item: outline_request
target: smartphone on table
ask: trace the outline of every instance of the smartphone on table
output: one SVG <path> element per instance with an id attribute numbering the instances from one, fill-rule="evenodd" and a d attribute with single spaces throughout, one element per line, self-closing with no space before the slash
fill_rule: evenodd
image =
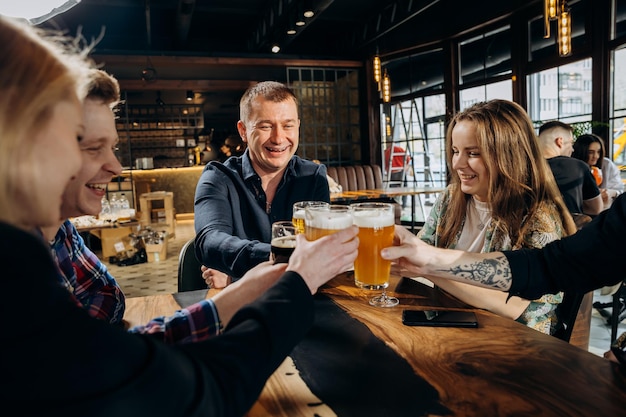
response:
<path id="1" fill-rule="evenodd" d="M 403 324 L 409 326 L 447 327 L 455 327 L 474 328 L 478 327 L 478 322 L 475 313 L 470 311 L 442 310 L 403 310 L 402 317 Z"/>

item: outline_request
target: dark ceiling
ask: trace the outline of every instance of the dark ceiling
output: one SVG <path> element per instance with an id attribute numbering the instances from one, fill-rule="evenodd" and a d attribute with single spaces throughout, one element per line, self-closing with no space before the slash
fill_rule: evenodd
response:
<path id="1" fill-rule="evenodd" d="M 157 90 L 165 102 L 184 102 L 185 90 L 196 92 L 195 102 L 205 104 L 205 115 L 216 123 L 230 123 L 233 127 L 238 117 L 238 99 L 247 86 L 256 81 L 271 79 L 286 82 L 286 66 L 312 66 L 322 60 L 339 60 L 339 66 L 360 66 L 377 51 L 383 56 L 441 40 L 466 31 L 473 27 L 505 17 L 515 10 L 541 0 L 487 0 L 469 1 L 447 0 L 82 0 L 76 7 L 41 25 L 61 29 L 72 35 L 80 33 L 89 41 L 98 39 L 93 56 L 110 72 L 118 78 L 129 102 L 155 101 Z M 313 17 L 304 19 L 305 26 L 293 26 L 297 31 L 294 36 L 286 33 L 308 5 L 316 12 Z M 142 69 L 155 69 L 154 80 L 142 80 Z M 273 42 L 282 46 L 278 55 L 269 52 Z"/>

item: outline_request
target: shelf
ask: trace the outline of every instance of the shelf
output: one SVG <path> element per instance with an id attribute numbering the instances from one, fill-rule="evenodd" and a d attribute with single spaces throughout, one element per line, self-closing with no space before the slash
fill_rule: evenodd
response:
<path id="1" fill-rule="evenodd" d="M 120 120 L 122 125 L 130 131 L 156 131 L 171 130 L 190 129 L 199 130 L 204 128 L 204 117 L 201 105 L 190 104 L 191 105 L 151 105 L 133 106 L 129 105 L 125 108 L 127 112 L 125 120 Z M 126 120 L 128 120 L 128 126 L 126 126 Z"/>

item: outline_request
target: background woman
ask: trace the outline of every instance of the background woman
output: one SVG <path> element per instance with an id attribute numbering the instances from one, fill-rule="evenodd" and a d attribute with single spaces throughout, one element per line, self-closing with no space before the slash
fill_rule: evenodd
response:
<path id="1" fill-rule="evenodd" d="M 605 208 L 608 208 L 614 199 L 623 192 L 624 186 L 619 169 L 610 159 L 606 157 L 604 142 L 598 135 L 592 134 L 582 134 L 576 140 L 573 146 L 574 150 L 572 156 L 585 162 L 591 167 L 597 167 L 600 171 L 602 176 L 602 180 L 599 186 L 602 198 Z"/>
<path id="2" fill-rule="evenodd" d="M 446 138 L 447 163 L 451 173 L 451 181 L 445 192 L 440 195 L 418 236 L 425 242 L 439 247 L 461 249 L 473 252 L 487 252 L 528 247 L 542 247 L 547 243 L 575 232 L 576 228 L 538 146 L 532 123 L 523 109 L 515 103 L 503 100 L 493 100 L 477 104 L 456 115 L 448 127 Z M 434 279 L 435 284 L 468 304 L 514 319 L 544 333 L 552 333 L 557 323 L 555 309 L 562 300 L 562 294 L 548 295 L 532 301 L 516 297 L 507 300 L 507 294 L 447 280 Z"/>

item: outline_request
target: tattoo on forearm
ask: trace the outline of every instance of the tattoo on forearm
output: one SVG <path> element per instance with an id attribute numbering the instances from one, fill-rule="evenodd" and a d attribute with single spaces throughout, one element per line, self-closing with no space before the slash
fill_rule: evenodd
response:
<path id="1" fill-rule="evenodd" d="M 487 259 L 440 270 L 440 271 L 452 274 L 463 278 L 468 281 L 479 283 L 496 289 L 505 290 L 509 289 L 511 284 L 512 278 L 510 267 L 508 261 L 505 256 L 501 256 L 493 259 Z"/>

